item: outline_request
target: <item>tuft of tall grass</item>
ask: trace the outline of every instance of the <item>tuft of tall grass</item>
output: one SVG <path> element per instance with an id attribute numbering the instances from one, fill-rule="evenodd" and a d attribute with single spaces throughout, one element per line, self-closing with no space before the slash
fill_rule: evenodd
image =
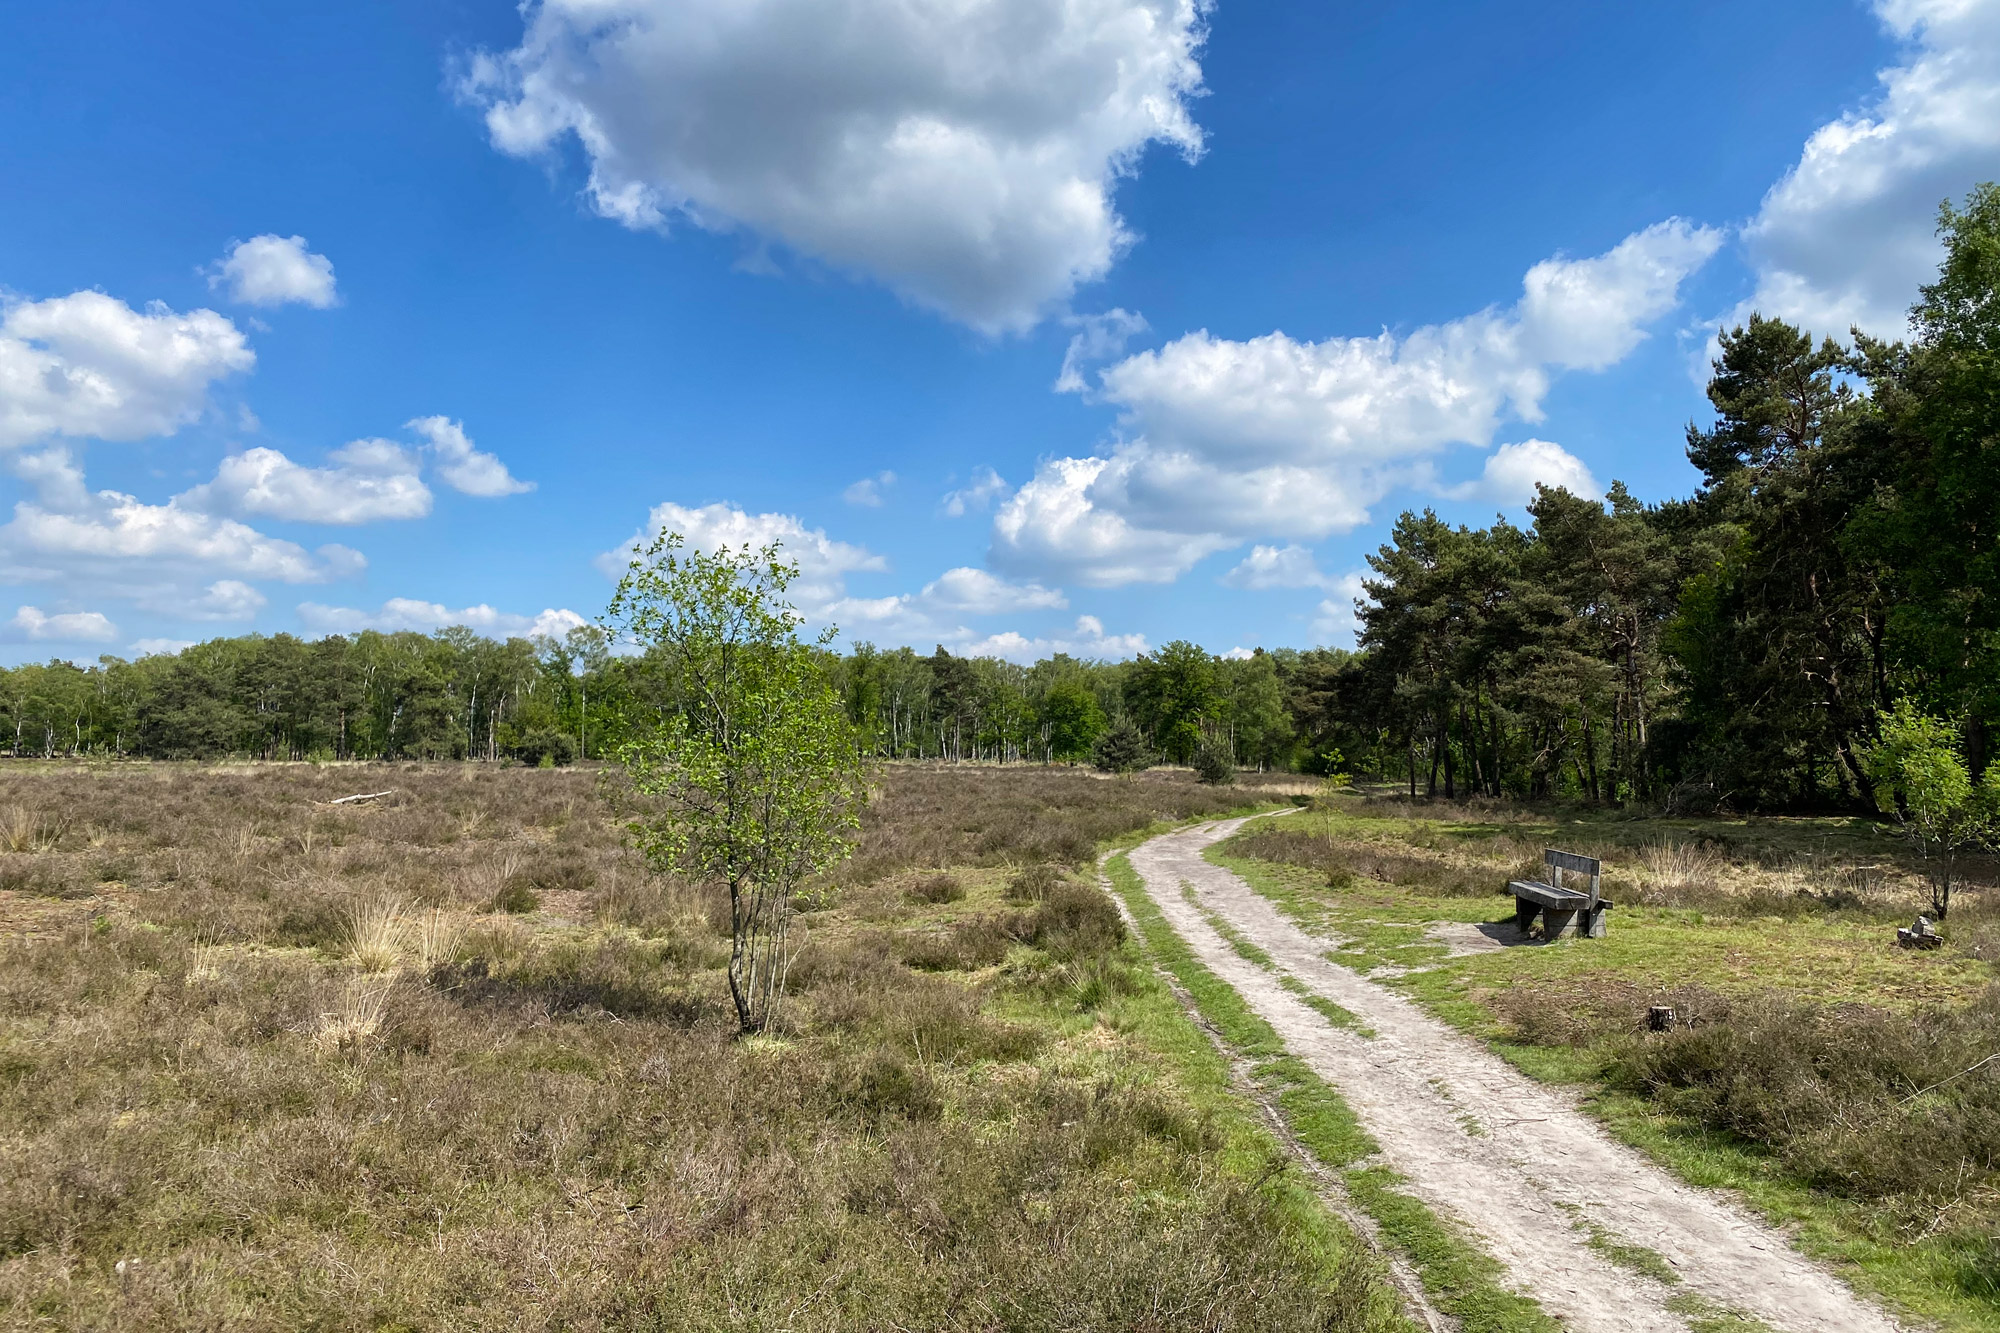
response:
<path id="1" fill-rule="evenodd" d="M 14 853 L 34 853 L 52 849 L 59 844 L 66 831 L 65 823 L 19 805 L 13 805 L 0 814 L 0 845 Z"/>
<path id="2" fill-rule="evenodd" d="M 365 1050 L 380 1034 L 387 1013 L 389 998 L 395 984 L 393 978 L 369 982 L 357 977 L 349 979 L 336 1008 L 321 1013 L 312 1031 L 312 1043 L 322 1053 L 352 1053 Z"/>
<path id="3" fill-rule="evenodd" d="M 455 961 L 464 939 L 466 928 L 464 920 L 442 908 L 432 908 L 417 918 L 411 930 L 419 968 L 423 975 L 428 976 L 437 968 Z"/>
<path id="4" fill-rule="evenodd" d="M 1651 879 L 1640 887 L 1640 901 L 1647 905 L 1679 906 L 1690 905 L 1694 900 L 1710 900 L 1717 892 L 1724 869 L 1723 859 L 1707 846 L 1691 842 L 1662 838 L 1646 845 L 1640 858 Z"/>
<path id="5" fill-rule="evenodd" d="M 349 909 L 347 918 L 348 955 L 367 972 L 382 972 L 395 968 L 400 962 L 410 934 L 410 925 L 403 913 L 403 902 L 399 899 L 386 896 L 356 903 Z"/>

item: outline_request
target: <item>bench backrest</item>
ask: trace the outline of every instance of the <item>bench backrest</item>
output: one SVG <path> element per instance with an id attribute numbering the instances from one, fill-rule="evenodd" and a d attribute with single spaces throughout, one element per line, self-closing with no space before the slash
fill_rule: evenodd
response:
<path id="1" fill-rule="evenodd" d="M 1601 860 L 1554 849 L 1545 849 L 1544 858 L 1549 870 L 1549 883 L 1558 888 L 1563 888 L 1563 871 L 1590 876 L 1589 905 L 1594 910 L 1600 895 Z"/>

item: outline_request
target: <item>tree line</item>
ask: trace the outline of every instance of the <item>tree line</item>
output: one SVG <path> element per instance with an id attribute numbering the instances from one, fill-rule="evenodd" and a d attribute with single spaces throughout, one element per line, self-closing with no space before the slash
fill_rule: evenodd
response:
<path id="1" fill-rule="evenodd" d="M 1089 761 L 1118 732 L 1117 750 L 1184 764 L 1206 752 L 1238 765 L 1391 778 L 1417 791 L 1748 808 L 1879 808 L 1867 755 L 1898 700 L 1955 721 L 1972 775 L 1986 771 L 2000 719 L 2000 189 L 1988 184 L 1940 213 L 1946 258 L 1913 307 L 1909 342 L 1882 342 L 1855 331 L 1851 348 L 1762 316 L 1722 335 L 1708 392 L 1714 419 L 1688 427 L 1684 448 L 1703 479 L 1692 497 L 1646 505 L 1615 482 L 1603 502 L 1543 488 L 1520 525 L 1450 526 L 1428 511 L 1404 513 L 1370 563 L 1356 649 L 1276 650 L 1220 657 L 1184 640 L 1120 663 L 1053 656 L 1032 664 L 860 644 L 823 661 L 863 753 L 886 758 L 1043 763 Z M 561 638 L 490 640 L 463 628 L 417 633 L 224 638 L 135 661 L 49 662 L 0 671 L 0 711 L 15 754 L 570 762 L 608 754 L 661 699 L 656 662 L 615 651 L 605 630 L 585 626 Z"/>
<path id="2" fill-rule="evenodd" d="M 1527 526 L 1449 527 L 1430 513 L 1404 514 L 1374 558 L 1356 655 L 1315 658 L 1301 725 L 1417 789 L 1762 808 L 1879 808 L 1868 759 L 1886 714 L 1902 701 L 1957 724 L 1972 774 L 1986 770 L 2000 713 L 2000 189 L 1986 184 L 1940 214 L 1946 258 L 1911 310 L 1911 340 L 1885 343 L 1854 330 L 1852 348 L 1761 316 L 1722 335 L 1708 390 L 1714 421 L 1688 427 L 1685 449 L 1703 480 L 1693 497 L 1646 506 L 1615 484 L 1603 505 L 1545 489 L 1529 507 Z"/>

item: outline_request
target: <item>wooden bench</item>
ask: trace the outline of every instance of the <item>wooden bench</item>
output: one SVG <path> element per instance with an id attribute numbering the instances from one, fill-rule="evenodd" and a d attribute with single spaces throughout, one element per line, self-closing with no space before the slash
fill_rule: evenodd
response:
<path id="1" fill-rule="evenodd" d="M 1543 855 L 1548 869 L 1548 882 L 1519 880 L 1509 882 L 1508 889 L 1516 897 L 1516 924 L 1525 935 L 1540 914 L 1545 938 L 1552 941 L 1569 934 L 1598 939 L 1606 935 L 1605 913 L 1614 905 L 1600 896 L 1601 860 L 1548 848 Z M 1564 872 L 1589 876 L 1589 892 L 1564 887 Z"/>

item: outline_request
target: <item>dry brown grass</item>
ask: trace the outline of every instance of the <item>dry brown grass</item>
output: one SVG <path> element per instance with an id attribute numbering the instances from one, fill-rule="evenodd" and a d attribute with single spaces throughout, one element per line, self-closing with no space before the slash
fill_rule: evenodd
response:
<path id="1" fill-rule="evenodd" d="M 1113 779 L 1084 768 L 1013 768 L 937 765 L 899 765 L 889 768 L 864 818 L 864 837 L 859 854 L 837 873 L 845 883 L 871 883 L 904 868 L 939 868 L 956 865 L 986 866 L 1046 862 L 1075 865 L 1091 860 L 1100 844 L 1158 823 L 1226 813 L 1265 799 L 1283 799 L 1297 778 L 1265 784 L 1252 780 L 1235 789 L 1199 785 L 1186 770 L 1162 770 Z"/>
<path id="2" fill-rule="evenodd" d="M 909 1328 L 1226 1330 L 1382 1327 L 1367 1277 L 1329 1262 L 1295 1189 L 1193 1108 L 1172 1061 L 1138 1034 L 1174 1007 L 1118 945 L 1118 919 L 1094 888 L 1059 875 L 1037 902 L 1009 903 L 997 865 L 1089 850 L 1062 823 L 1066 801 L 1097 831 L 1215 807 L 1215 795 L 1183 779 L 1116 784 L 1031 773 L 888 772 L 863 840 L 864 872 L 816 890 L 801 925 L 784 1032 L 735 1041 L 724 995 L 727 907 L 714 889 L 652 877 L 622 843 L 618 801 L 588 772 L 480 768 L 130 767 L 0 766 L 0 806 L 73 821 L 59 845 L 0 859 L 34 871 L 0 887 L 0 1325 L 92 1329 L 800 1329 Z M 949 868 L 961 894 L 906 895 L 894 867 Z M 510 882 L 539 896 L 537 911 L 490 910 Z M 392 787 L 398 795 L 360 808 L 326 806 L 330 797 Z"/>

